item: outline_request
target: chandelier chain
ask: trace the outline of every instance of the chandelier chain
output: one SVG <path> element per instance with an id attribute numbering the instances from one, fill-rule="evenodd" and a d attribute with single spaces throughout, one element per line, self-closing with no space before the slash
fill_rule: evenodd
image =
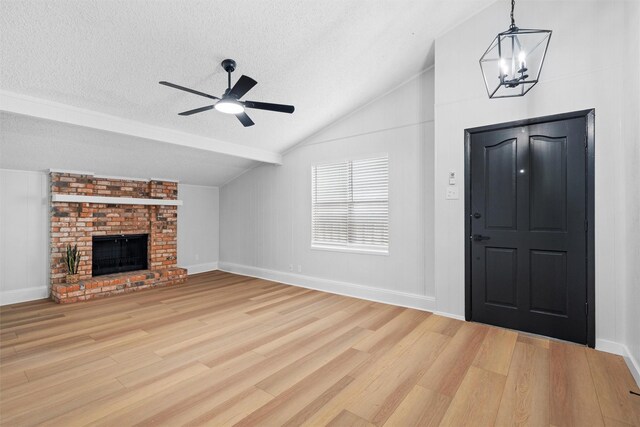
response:
<path id="1" fill-rule="evenodd" d="M 511 0 L 511 11 L 510 15 L 511 23 L 510 27 L 511 29 L 515 28 L 514 10 L 515 6 L 515 0 Z"/>

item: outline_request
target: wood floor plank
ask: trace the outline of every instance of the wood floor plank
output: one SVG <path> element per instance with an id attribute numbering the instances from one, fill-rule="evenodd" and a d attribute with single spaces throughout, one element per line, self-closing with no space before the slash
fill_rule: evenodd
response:
<path id="1" fill-rule="evenodd" d="M 330 427 L 343 427 L 347 426 L 354 427 L 374 427 L 375 425 L 360 417 L 346 410 L 343 410 L 332 420 L 325 426 Z"/>
<path id="2" fill-rule="evenodd" d="M 377 425 L 383 424 L 391 415 L 402 401 L 433 363 L 446 346 L 451 337 L 427 331 L 422 335 L 404 352 L 398 355 L 398 360 L 402 360 L 402 363 L 393 364 L 383 371 L 360 392 L 360 397 L 354 400 L 346 406 L 349 411 Z"/>
<path id="3" fill-rule="evenodd" d="M 375 390 L 371 383 L 382 384 L 384 388 L 388 386 L 378 379 L 388 371 L 398 372 L 394 370 L 398 365 L 402 365 L 401 360 L 415 349 L 421 348 L 415 343 L 421 338 L 428 334 L 433 335 L 445 340 L 450 338 L 427 331 L 423 321 L 401 338 L 398 343 L 385 352 L 379 351 L 374 352 L 368 361 L 348 374 L 356 379 L 315 414 L 305 421 L 303 425 L 313 426 L 326 424 L 334 418 L 344 409 L 348 409 L 352 406 L 356 408 L 363 404 L 363 410 L 372 409 L 367 405 L 361 402 L 368 397 L 365 390 Z M 385 393 L 379 393 L 375 400 L 381 404 L 389 394 Z M 392 385 L 400 386 L 404 384 L 392 380 Z M 420 376 L 416 376 L 413 381 L 417 381 Z M 388 388 L 385 388 L 388 392 L 394 392 Z M 412 366 L 406 369 L 412 370 Z M 401 369 L 399 372 L 406 372 Z"/>
<path id="4" fill-rule="evenodd" d="M 548 349 L 550 340 L 546 338 L 531 335 L 523 333 L 519 333 L 517 342 L 539 346 L 543 348 Z"/>
<path id="5" fill-rule="evenodd" d="M 419 382 L 420 385 L 435 392 L 452 397 L 456 392 L 465 375 L 467 370 L 475 358 L 489 328 L 482 325 L 471 323 L 464 323 L 457 332 L 451 339 L 445 349 L 427 372 Z"/>
<path id="6" fill-rule="evenodd" d="M 353 328 L 354 324 L 370 315 L 370 309 L 364 305 L 361 309 L 353 313 L 343 313 L 339 312 L 318 321 L 318 325 L 309 325 L 309 329 L 308 333 L 301 334 L 297 332 L 290 334 L 290 336 L 278 341 L 275 347 L 269 344 L 255 349 L 254 351 L 269 357 L 273 357 L 279 354 L 284 354 L 299 351 L 308 348 L 308 353 L 326 345 L 340 335 Z M 338 317 L 342 319 L 342 315 L 346 315 L 343 320 L 330 325 L 320 323 L 330 317 L 334 318 Z M 368 336 L 365 332 L 364 337 Z"/>
<path id="7" fill-rule="evenodd" d="M 216 405 L 227 400 L 230 394 L 224 395 L 223 390 L 229 390 L 230 385 L 239 385 L 234 391 L 238 393 L 251 386 L 246 378 L 244 383 L 239 381 L 266 361 L 265 357 L 252 352 L 248 352 L 239 357 L 217 366 L 202 374 L 198 375 L 159 393 L 136 400 L 127 402 L 127 406 L 118 411 L 108 414 L 92 423 L 91 425 L 103 426 L 164 423 L 173 416 L 184 416 L 187 422 L 198 417 L 200 413 L 192 411 L 193 407 L 204 403 L 207 411 L 211 405 Z"/>
<path id="8" fill-rule="evenodd" d="M 330 388 L 348 373 L 351 369 L 364 361 L 369 355 L 358 350 L 349 349 L 290 388 L 280 394 L 274 399 L 253 413 L 238 422 L 235 426 L 274 425 L 280 425 L 286 422 L 295 414 L 313 400 L 313 396 L 321 394 Z"/>
<path id="9" fill-rule="evenodd" d="M 283 392 L 312 372 L 321 367 L 348 349 L 356 342 L 370 332 L 359 327 L 356 327 L 340 335 L 317 350 L 301 358 L 277 372 L 273 374 L 256 384 L 257 387 L 275 396 Z"/>
<path id="10" fill-rule="evenodd" d="M 358 326 L 375 331 L 376 331 L 385 325 L 399 315 L 404 309 L 401 307 L 397 307 L 381 305 L 373 306 L 376 311 L 375 315 L 363 321 L 358 323 Z"/>
<path id="11" fill-rule="evenodd" d="M 465 322 L 458 320 L 438 315 L 431 315 L 426 321 L 428 329 L 434 332 L 446 335 L 453 336 L 456 334 L 459 329 Z"/>
<path id="12" fill-rule="evenodd" d="M 21 371 L 8 374 L 0 375 L 0 391 L 17 386 L 18 385 L 23 384 L 28 382 L 28 379 L 26 375 L 23 371 Z"/>
<path id="13" fill-rule="evenodd" d="M 293 342 L 297 342 L 298 339 L 307 337 L 317 333 L 326 333 L 332 330 L 337 324 L 348 323 L 344 321 L 350 316 L 347 312 L 340 311 L 318 320 L 315 322 L 281 337 L 269 341 L 256 346 L 252 351 L 268 356 L 273 354 L 274 352 L 279 351 L 285 346 L 289 345 Z"/>
<path id="14" fill-rule="evenodd" d="M 199 358 L 204 363 L 209 366 L 214 366 L 224 361 L 240 355 L 246 352 L 251 351 L 264 344 L 273 341 L 314 323 L 319 320 L 311 317 L 309 318 L 301 318 L 287 322 L 280 326 L 268 330 L 256 337 L 237 343 L 216 350 Z"/>
<path id="15" fill-rule="evenodd" d="M 301 409 L 286 422 L 284 423 L 282 427 L 296 427 L 302 425 L 313 416 L 329 402 L 333 399 L 340 393 L 350 384 L 354 381 L 353 377 L 347 375 L 342 378 Z"/>
<path id="16" fill-rule="evenodd" d="M 105 355 L 109 355 L 111 351 L 115 351 L 120 348 L 130 345 L 140 339 L 149 336 L 146 332 L 140 330 L 136 330 L 127 333 L 115 339 L 101 342 L 92 343 L 87 346 L 77 348 L 70 352 L 64 352 L 58 357 L 52 360 L 46 360 L 46 356 L 38 360 L 36 366 L 29 367 L 24 370 L 30 381 L 43 377 L 54 374 L 58 372 L 67 366 L 74 366 L 101 359 Z"/>
<path id="17" fill-rule="evenodd" d="M 503 375 L 497 374 L 471 365 L 468 370 L 457 392 L 451 402 L 440 425 L 453 427 L 462 426 L 493 426 L 498 410 L 506 379 Z"/>
<path id="18" fill-rule="evenodd" d="M 518 333 L 513 331 L 501 328 L 490 328 L 487 333 L 473 362 L 473 365 L 505 376 L 508 374 L 513 351 L 518 337 Z"/>
<path id="19" fill-rule="evenodd" d="M 254 387 L 250 387 L 245 391 L 214 407 L 210 410 L 185 424 L 187 426 L 231 426 L 274 399 L 274 396 L 260 389 Z"/>
<path id="20" fill-rule="evenodd" d="M 114 392 L 122 391 L 124 388 L 117 380 L 109 379 L 104 381 L 88 383 L 84 381 L 78 381 L 73 388 L 69 388 L 65 390 L 60 390 L 57 394 L 37 400 L 30 396 L 15 402 L 15 406 L 11 405 L 4 406 L 2 410 L 2 421 L 3 425 L 23 426 L 24 425 L 37 425 L 42 423 L 48 419 L 58 416 L 77 408 L 93 404 L 96 401 Z"/>
<path id="21" fill-rule="evenodd" d="M 276 282 L 217 271 L 190 276 L 186 284 L 63 306 L 44 300 L 0 307 L 0 426 L 46 425 L 59 426 L 167 425 L 348 426 L 353 425 L 397 427 L 441 425 L 597 425 L 618 426 L 640 425 L 640 399 L 627 393 L 637 388 L 622 358 L 550 339 L 443 317 L 426 312 L 284 285 Z"/>
<path id="22" fill-rule="evenodd" d="M 103 395 L 98 402 L 95 403 L 91 411 L 86 411 L 85 407 L 78 407 L 57 416 L 49 416 L 43 425 L 57 426 L 86 425 L 107 415 L 119 411 L 134 402 L 161 392 L 183 382 L 204 372 L 208 372 L 210 368 L 198 363 L 191 363 L 184 366 L 180 369 L 176 369 L 161 375 L 156 376 L 153 380 L 138 383 L 136 386 L 132 386 L 126 390 L 119 389 L 114 392 Z"/>
<path id="23" fill-rule="evenodd" d="M 451 398 L 426 389 L 416 384 L 411 391 L 405 398 L 384 425 L 386 427 L 409 426 L 434 427 L 439 425 L 444 415 L 450 404 Z"/>
<path id="24" fill-rule="evenodd" d="M 125 365 L 120 365 L 112 359 L 108 357 L 89 363 L 73 367 L 59 372 L 55 374 L 19 385 L 10 389 L 9 394 L 5 395 L 2 400 L 2 404 L 10 405 L 14 404 L 15 399 L 22 398 L 27 396 L 34 400 L 43 399 L 47 399 L 47 396 L 58 394 L 60 392 L 76 386 L 78 379 L 87 378 L 94 382 L 100 382 L 107 379 L 115 379 L 116 375 L 124 374 L 138 369 L 161 360 L 158 356 L 145 357 L 143 358 L 132 359 Z"/>
<path id="25" fill-rule="evenodd" d="M 640 400 L 640 397 L 632 395 L 630 391 L 640 392 L 633 378 L 628 370 L 624 359 L 620 356 L 587 349 L 586 354 L 601 410 L 604 417 L 632 425 L 640 425 L 640 415 L 636 411 L 634 399 Z"/>
<path id="26" fill-rule="evenodd" d="M 371 353 L 378 351 L 383 351 L 391 347 L 402 339 L 408 333 L 430 316 L 430 313 L 418 312 L 413 310 L 403 309 L 398 315 L 377 330 L 376 333 L 358 343 L 354 348 L 363 351 Z"/>
<path id="27" fill-rule="evenodd" d="M 533 426 L 549 426 L 549 353 L 546 348 L 521 342 L 517 342 L 514 350 L 510 368 L 495 425 L 502 426 L 522 425 Z"/>
<path id="28" fill-rule="evenodd" d="M 636 425 L 628 424 L 618 420 L 606 417 L 604 417 L 604 419 L 605 427 L 633 427 L 638 425 Z"/>
<path id="29" fill-rule="evenodd" d="M 586 349 L 580 346 L 561 343 L 552 341 L 549 348 L 550 356 L 550 423 L 557 426 L 579 425 L 600 426 L 604 425 L 602 414 L 586 355 Z"/>

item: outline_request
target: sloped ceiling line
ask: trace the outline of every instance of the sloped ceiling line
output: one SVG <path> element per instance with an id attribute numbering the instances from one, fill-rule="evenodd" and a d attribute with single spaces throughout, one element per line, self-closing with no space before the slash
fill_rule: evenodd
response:
<path id="1" fill-rule="evenodd" d="M 159 141 L 176 145 L 219 153 L 270 164 L 282 164 L 282 156 L 278 153 L 241 145 L 152 125 L 63 104 L 7 91 L 0 89 L 0 111 L 29 116 L 69 124 Z"/>

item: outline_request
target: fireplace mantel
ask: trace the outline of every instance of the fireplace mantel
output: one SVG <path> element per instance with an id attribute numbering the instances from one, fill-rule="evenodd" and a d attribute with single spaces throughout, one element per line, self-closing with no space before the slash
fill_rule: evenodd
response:
<path id="1" fill-rule="evenodd" d="M 65 194 L 52 194 L 52 202 L 84 203 L 109 204 L 145 205 L 168 206 L 179 206 L 183 205 L 182 200 L 156 199 L 146 198 L 118 197 L 94 196 Z"/>

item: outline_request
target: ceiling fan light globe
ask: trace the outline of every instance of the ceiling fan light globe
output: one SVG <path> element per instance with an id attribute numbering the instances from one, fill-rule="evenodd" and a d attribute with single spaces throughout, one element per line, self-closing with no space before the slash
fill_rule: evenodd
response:
<path id="1" fill-rule="evenodd" d="M 228 114 L 238 114 L 244 112 L 244 106 L 238 102 L 230 100 L 222 100 L 215 104 L 214 108 L 218 111 Z"/>

